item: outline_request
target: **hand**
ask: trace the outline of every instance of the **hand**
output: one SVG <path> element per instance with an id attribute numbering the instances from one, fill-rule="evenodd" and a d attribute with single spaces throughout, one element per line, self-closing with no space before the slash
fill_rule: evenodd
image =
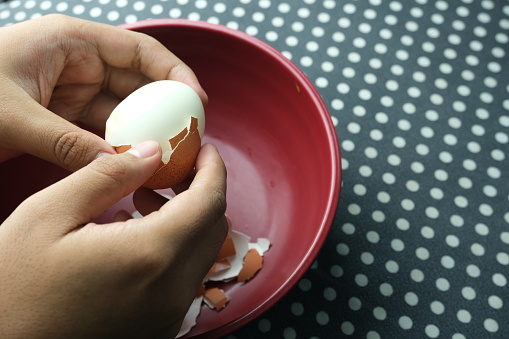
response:
<path id="1" fill-rule="evenodd" d="M 224 164 L 213 146 L 205 145 L 200 151 L 196 165 L 196 175 L 189 188 L 167 202 L 160 196 L 149 190 L 137 192 L 139 210 L 149 214 L 140 219 L 129 219 L 125 213 L 118 214 L 115 223 L 100 225 L 89 222 L 93 218 L 141 185 L 157 168 L 161 157 L 160 148 L 150 141 L 135 147 L 140 157 L 130 152 L 100 157 L 87 166 L 25 200 L 0 227 L 0 338 L 74 338 L 169 338 L 177 334 L 182 320 L 204 276 L 212 264 L 226 235 L 228 226 L 224 216 L 225 208 L 226 173 Z"/>
<path id="2" fill-rule="evenodd" d="M 92 129 L 102 130 L 111 111 L 123 98 L 142 85 L 155 80 L 171 79 L 183 82 L 194 88 L 205 105 L 207 97 L 194 74 L 185 64 L 156 40 L 146 35 L 111 26 L 54 14 L 0 29 L 0 162 L 23 153 L 29 153 L 74 171 L 88 164 L 101 152 L 116 153 L 102 138 L 77 126 L 76 123 L 83 124 Z"/>

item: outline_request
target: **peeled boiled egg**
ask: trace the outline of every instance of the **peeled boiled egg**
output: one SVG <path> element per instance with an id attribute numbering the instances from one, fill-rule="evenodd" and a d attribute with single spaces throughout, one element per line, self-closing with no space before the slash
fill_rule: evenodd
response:
<path id="1" fill-rule="evenodd" d="M 156 140 L 162 148 L 162 157 L 160 167 L 142 186 L 152 189 L 160 189 L 173 187 L 188 177 L 194 167 L 195 161 L 201 146 L 205 124 L 204 109 L 198 94 L 189 86 L 180 82 L 169 80 L 163 80 L 150 83 L 134 91 L 115 108 L 106 122 L 105 140 L 119 153 L 123 153 L 135 145 L 147 140 Z"/>

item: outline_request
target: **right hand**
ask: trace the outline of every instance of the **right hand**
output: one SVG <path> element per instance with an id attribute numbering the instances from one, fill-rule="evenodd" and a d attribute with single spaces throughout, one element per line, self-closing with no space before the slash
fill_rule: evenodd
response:
<path id="1" fill-rule="evenodd" d="M 114 223 L 97 225 L 90 221 L 145 182 L 157 168 L 161 157 L 160 147 L 151 142 L 134 147 L 140 151 L 137 157 L 131 152 L 100 157 L 87 166 L 28 198 L 14 211 L 0 227 L 0 337 L 29 339 L 42 338 L 95 338 L 168 338 L 177 334 L 183 319 L 205 275 L 211 266 L 229 229 L 224 215 L 226 207 L 226 168 L 215 147 L 206 144 L 201 148 L 196 164 L 196 174 L 189 188 L 168 201 L 150 190 L 139 191 L 135 196 L 138 210 L 147 215 L 139 219 L 130 219 L 124 214 L 119 214 Z"/>

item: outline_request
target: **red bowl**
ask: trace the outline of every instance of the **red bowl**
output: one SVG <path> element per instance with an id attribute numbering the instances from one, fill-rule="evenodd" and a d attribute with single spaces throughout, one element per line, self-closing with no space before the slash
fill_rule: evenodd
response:
<path id="1" fill-rule="evenodd" d="M 145 33 L 159 40 L 194 70 L 209 97 L 209 104 L 206 108 L 206 122 L 205 141 L 216 144 L 228 167 L 228 214 L 232 220 L 234 228 L 252 237 L 267 237 L 273 245 L 265 255 L 264 266 L 253 279 L 245 284 L 229 284 L 225 286 L 231 300 L 223 310 L 216 312 L 204 306 L 195 326 L 185 338 L 219 338 L 239 328 L 263 313 L 295 285 L 311 264 L 325 239 L 332 223 L 339 197 L 341 177 L 340 156 L 337 137 L 326 106 L 312 84 L 298 68 L 279 52 L 265 43 L 244 33 L 220 25 L 184 20 L 163 19 L 144 21 L 123 26 L 128 29 Z M 23 198 L 65 176 L 66 172 L 32 157 L 25 156 L 0 165 L 0 182 L 3 190 L 14 194 L 8 202 L 2 201 L 0 217 L 4 219 Z M 105 221 L 120 208 L 135 211 L 128 196 L 109 210 L 99 219 Z M 13 176 L 28 179 L 22 183 L 18 180 L 11 180 Z M 34 166 L 40 167 L 38 176 L 33 175 Z"/>

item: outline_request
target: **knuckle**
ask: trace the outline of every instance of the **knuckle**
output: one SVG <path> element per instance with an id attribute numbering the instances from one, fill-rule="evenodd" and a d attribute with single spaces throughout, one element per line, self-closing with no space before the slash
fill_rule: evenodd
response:
<path id="1" fill-rule="evenodd" d="M 87 143 L 86 138 L 82 137 L 79 132 L 71 131 L 63 132 L 57 135 L 55 139 L 54 146 L 54 154 L 56 159 L 69 169 L 74 170 L 80 168 L 84 162 L 86 155 Z"/>

